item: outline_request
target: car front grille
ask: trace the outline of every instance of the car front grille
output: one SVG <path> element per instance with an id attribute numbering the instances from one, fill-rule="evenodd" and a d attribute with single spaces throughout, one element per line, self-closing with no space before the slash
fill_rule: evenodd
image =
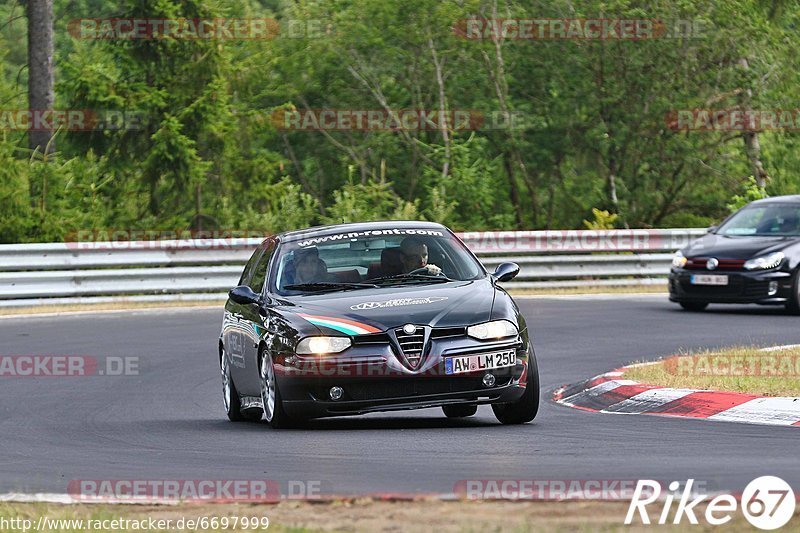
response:
<path id="1" fill-rule="evenodd" d="M 767 298 L 769 295 L 769 281 L 751 281 L 744 285 L 743 295 L 747 297 L 760 297 Z"/>
<path id="2" fill-rule="evenodd" d="M 403 377 L 390 380 L 380 379 L 364 380 L 355 385 L 340 383 L 345 392 L 343 400 L 350 401 L 388 400 L 398 398 L 454 393 L 469 393 L 473 392 L 477 395 L 486 394 L 487 388 L 482 385 L 482 376 L 456 377 L 452 376 L 447 378 L 429 377 L 407 378 Z M 506 386 L 512 381 L 512 369 L 498 369 L 495 373 L 497 380 L 494 388 Z M 312 393 L 315 398 L 327 401 L 328 387 L 315 387 Z"/>
<path id="3" fill-rule="evenodd" d="M 386 345 L 390 343 L 390 337 L 385 333 L 374 333 L 370 334 L 357 335 L 353 337 L 353 344 L 358 346 L 377 345 Z"/>
<path id="4" fill-rule="evenodd" d="M 416 327 L 415 331 L 410 334 L 406 333 L 402 328 L 394 330 L 400 348 L 407 361 L 412 367 L 416 368 L 419 364 L 424 346 L 424 328 L 420 327 Z"/>
<path id="5" fill-rule="evenodd" d="M 431 331 L 431 338 L 442 338 L 457 337 L 466 335 L 466 327 L 446 327 L 442 328 L 433 328 Z"/>
<path id="6" fill-rule="evenodd" d="M 745 260 L 739 259 L 732 259 L 718 258 L 718 266 L 713 270 L 734 271 L 739 271 L 744 270 L 744 266 Z M 686 264 L 684 265 L 684 269 L 689 270 L 707 270 L 707 264 L 708 258 L 700 258 L 695 257 L 691 258 L 688 258 Z"/>
<path id="7" fill-rule="evenodd" d="M 681 287 L 684 292 L 692 296 L 715 298 L 713 297 L 736 297 L 741 295 L 743 290 L 744 284 L 742 279 L 737 276 L 730 276 L 728 285 L 715 286 L 701 285 L 692 285 L 688 276 L 680 280 Z"/>

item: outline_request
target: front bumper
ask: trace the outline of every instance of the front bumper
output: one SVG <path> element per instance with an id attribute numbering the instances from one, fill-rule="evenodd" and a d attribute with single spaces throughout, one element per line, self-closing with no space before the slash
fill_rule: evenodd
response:
<path id="1" fill-rule="evenodd" d="M 284 400 L 283 406 L 288 415 L 304 418 L 311 418 L 362 414 L 372 412 L 428 408 L 454 404 L 470 404 L 475 405 L 495 403 L 510 403 L 519 399 L 526 390 L 513 382 L 500 387 L 474 389 L 455 392 L 445 392 L 421 394 L 413 390 L 417 383 L 408 383 L 409 390 L 406 394 L 398 396 L 379 394 L 364 400 L 324 400 L 318 397 L 299 400 Z M 363 390 L 364 384 L 355 382 L 344 383 L 332 381 L 320 387 L 326 391 L 332 386 L 341 386 L 346 393 Z"/>
<path id="2" fill-rule="evenodd" d="M 791 296 L 792 288 L 792 280 L 791 273 L 779 270 L 755 271 L 733 271 L 717 270 L 713 271 L 677 269 L 673 268 L 669 276 L 669 300 L 676 302 L 739 303 L 776 304 L 785 304 Z M 709 285 L 695 285 L 691 283 L 691 276 L 705 274 L 728 275 L 728 284 L 719 286 Z M 770 293 L 770 282 L 777 283 L 777 289 L 774 294 Z"/>
<path id="3" fill-rule="evenodd" d="M 290 355 L 276 358 L 277 380 L 285 411 L 292 416 L 303 418 L 350 415 L 372 412 L 426 408 L 454 404 L 510 403 L 519 399 L 525 391 L 525 383 L 520 383 L 528 363 L 528 345 L 519 340 L 512 344 L 440 343 L 434 353 L 442 355 L 429 356 L 417 371 L 412 371 L 399 364 L 389 348 L 385 353 L 359 354 L 351 352 L 339 357 L 326 359 L 326 365 L 309 365 L 309 360 Z M 515 349 L 517 361 L 515 366 L 451 375 L 445 373 L 444 357 L 508 350 Z M 343 396 L 335 401 L 330 399 L 329 392 L 334 385 L 343 389 Z M 490 387 L 484 386 L 483 377 L 487 372 L 495 376 L 495 383 Z"/>

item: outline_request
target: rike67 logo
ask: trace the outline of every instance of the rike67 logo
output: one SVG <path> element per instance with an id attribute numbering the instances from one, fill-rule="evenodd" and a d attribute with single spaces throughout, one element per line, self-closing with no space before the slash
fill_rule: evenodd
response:
<path id="1" fill-rule="evenodd" d="M 680 493 L 681 484 L 676 480 L 668 485 L 669 492 L 662 497 L 661 483 L 651 480 L 638 480 L 624 523 L 628 525 L 633 523 L 637 514 L 643 524 L 651 524 L 651 519 L 647 507 L 652 504 L 657 509 L 663 499 L 663 506 L 657 520 L 657 524 L 666 525 L 672 515 L 672 524 L 681 524 L 685 518 L 690 524 L 699 525 L 698 515 L 702 516 L 708 524 L 715 526 L 723 525 L 731 521 L 740 504 L 743 515 L 751 525 L 761 530 L 775 530 L 787 524 L 794 514 L 796 503 L 795 495 L 790 485 L 780 478 L 773 476 L 762 476 L 751 481 L 744 490 L 739 502 L 733 495 L 723 494 L 712 497 L 706 494 L 696 494 L 693 490 L 694 480 L 689 478 Z M 697 508 L 701 503 L 705 503 L 705 511 L 702 515 Z M 673 515 L 673 505 L 677 499 L 677 503 Z"/>

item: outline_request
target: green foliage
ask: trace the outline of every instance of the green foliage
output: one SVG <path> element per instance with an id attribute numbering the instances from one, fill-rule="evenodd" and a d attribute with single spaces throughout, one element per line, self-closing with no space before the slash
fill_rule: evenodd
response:
<path id="1" fill-rule="evenodd" d="M 759 186 L 756 180 L 753 176 L 749 176 L 743 193 L 735 195 L 727 205 L 728 210 L 732 213 L 740 209 L 749 203 L 756 200 L 762 199 L 767 197 L 765 189 Z"/>
<path id="2" fill-rule="evenodd" d="M 606 210 L 602 210 L 592 207 L 593 221 L 583 220 L 584 228 L 595 230 L 607 230 L 615 228 L 615 223 L 619 217 L 617 214 L 613 214 Z"/>
<path id="3" fill-rule="evenodd" d="M 8 143 L 0 143 L 0 204 L 3 208 L 3 212 L 0 218 L 0 242 L 18 242 L 24 240 L 29 234 L 32 221 L 30 193 L 27 170 L 25 161 L 15 158 L 12 151 L 12 146 Z"/>
<path id="4" fill-rule="evenodd" d="M 419 217 L 416 204 L 399 198 L 392 190 L 389 183 L 368 182 L 355 184 L 349 183 L 334 192 L 332 205 L 327 209 L 327 215 L 321 218 L 325 223 L 332 224 L 361 221 L 415 219 Z"/>
<path id="5" fill-rule="evenodd" d="M 767 194 L 791 194 L 800 191 L 800 143 L 795 132 L 760 132 L 761 162 L 770 176 L 765 191 L 754 186 L 752 164 L 740 131 L 678 131 L 670 127 L 671 112 L 690 109 L 795 109 L 800 95 L 800 12 L 788 3 L 747 0 L 676 2 L 520 0 L 442 2 L 437 0 L 299 0 L 294 2 L 206 0 L 55 0 L 56 108 L 119 111 L 139 120 L 133 128 L 59 132 L 56 153 L 46 161 L 31 160 L 24 131 L 0 125 L 0 242 L 59 240 L 80 229 L 242 229 L 274 232 L 326 222 L 425 218 L 463 230 L 506 229 L 708 226 L 741 204 Z M 502 41 L 463 39 L 453 29 L 461 19 L 527 17 L 542 18 L 684 19 L 701 23 L 704 33 L 695 37 L 634 40 L 514 40 Z M 71 19 L 102 18 L 275 18 L 282 32 L 273 40 L 80 40 L 66 30 Z M 484 115 L 483 125 L 470 129 L 349 130 L 303 131 L 280 128 L 270 117 L 277 109 L 386 109 L 473 110 Z M 26 23 L 20 2 L 0 3 L 0 110 L 26 109 Z M 501 119 L 505 111 L 516 119 L 510 129 Z"/>
<path id="6" fill-rule="evenodd" d="M 446 176 L 442 174 L 446 151 L 443 146 L 431 146 L 431 155 L 437 165 L 426 165 L 422 171 L 429 190 L 425 196 L 429 199 L 428 206 L 424 211 L 428 218 L 458 229 L 485 230 L 506 228 L 513 225 L 513 216 L 503 209 L 508 205 L 508 195 L 497 160 L 491 160 L 486 139 L 480 139 L 472 135 L 469 139 L 455 141 L 450 147 L 450 165 Z"/>
<path id="7" fill-rule="evenodd" d="M 318 215 L 318 202 L 310 195 L 302 191 L 300 186 L 286 177 L 274 184 L 259 184 L 249 190 L 248 198 L 250 202 L 243 210 L 239 207 L 228 209 L 227 217 L 230 221 L 229 227 L 251 231 L 258 230 L 268 233 L 276 233 L 311 226 L 316 222 Z"/>

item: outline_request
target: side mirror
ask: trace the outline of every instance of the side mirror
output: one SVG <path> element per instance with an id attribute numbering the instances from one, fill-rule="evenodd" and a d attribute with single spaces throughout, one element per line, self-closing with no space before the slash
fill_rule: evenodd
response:
<path id="1" fill-rule="evenodd" d="M 707 233 L 714 233 L 716 230 L 718 226 L 716 225 L 712 225 L 707 228 Z"/>
<path id="2" fill-rule="evenodd" d="M 520 271 L 520 267 L 516 263 L 510 262 L 500 264 L 492 275 L 497 281 L 502 282 L 510 281 L 518 275 Z"/>
<path id="3" fill-rule="evenodd" d="M 234 288 L 229 291 L 229 298 L 236 303 L 245 305 L 250 304 L 261 304 L 261 297 L 257 294 L 248 286 L 242 285 Z"/>

